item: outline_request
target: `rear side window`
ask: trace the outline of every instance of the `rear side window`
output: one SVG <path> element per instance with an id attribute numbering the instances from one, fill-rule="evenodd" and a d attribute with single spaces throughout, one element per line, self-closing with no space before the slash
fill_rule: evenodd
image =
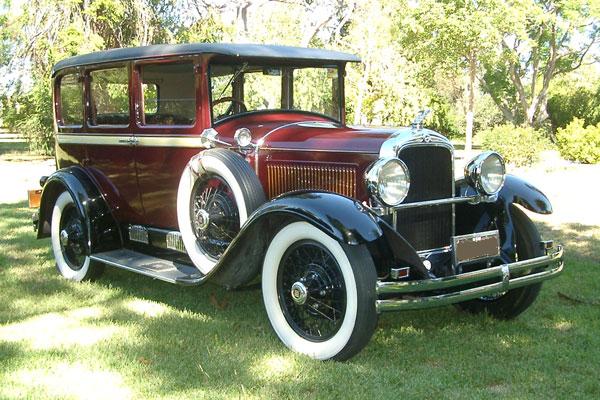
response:
<path id="1" fill-rule="evenodd" d="M 120 67 L 94 71 L 90 72 L 90 92 L 91 108 L 90 125 L 129 125 L 129 102 L 128 79 L 128 72 L 126 67 Z"/>
<path id="2" fill-rule="evenodd" d="M 143 111 L 143 125 L 174 125 L 185 126 L 194 125 L 196 118 L 196 89 L 193 62 L 184 62 L 182 63 L 166 63 L 142 65 L 140 69 L 142 97 L 144 102 Z"/>
<path id="3" fill-rule="evenodd" d="M 60 117 L 58 121 L 58 125 L 63 126 L 82 126 L 83 122 L 83 87 L 78 75 L 74 74 L 69 74 L 63 76 L 60 80 L 60 87 L 59 91 L 60 103 Z"/>

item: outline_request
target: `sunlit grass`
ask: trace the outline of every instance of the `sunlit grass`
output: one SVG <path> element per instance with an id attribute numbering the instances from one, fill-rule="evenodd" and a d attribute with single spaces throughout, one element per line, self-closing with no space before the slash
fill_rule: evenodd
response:
<path id="1" fill-rule="evenodd" d="M 0 398 L 61 398 L 137 399 L 160 398 L 174 399 L 267 398 L 372 398 L 600 398 L 600 383 L 597 370 L 600 357 L 600 272 L 598 268 L 598 226 L 542 226 L 544 232 L 567 244 L 567 265 L 564 275 L 546 284 L 538 300 L 531 309 L 514 321 L 498 321 L 482 315 L 474 316 L 461 313 L 453 307 L 383 315 L 371 343 L 349 363 L 318 362 L 288 351 L 273 334 L 263 309 L 260 290 L 228 292 L 210 284 L 196 288 L 178 287 L 109 267 L 98 282 L 78 284 L 62 280 L 55 270 L 48 240 L 36 241 L 30 225 L 30 210 L 21 204 L 0 204 L 0 389 Z"/>

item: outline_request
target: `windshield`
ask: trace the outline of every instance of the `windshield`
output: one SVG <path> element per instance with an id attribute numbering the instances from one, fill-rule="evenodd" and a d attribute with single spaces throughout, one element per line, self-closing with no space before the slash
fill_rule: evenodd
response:
<path id="1" fill-rule="evenodd" d="M 211 64 L 210 71 L 211 103 L 213 122 L 232 116 L 249 112 L 271 110 L 279 111 L 284 110 L 296 110 L 320 114 L 338 121 L 340 120 L 340 86 L 338 70 L 338 66 L 300 67 L 242 64 Z"/>

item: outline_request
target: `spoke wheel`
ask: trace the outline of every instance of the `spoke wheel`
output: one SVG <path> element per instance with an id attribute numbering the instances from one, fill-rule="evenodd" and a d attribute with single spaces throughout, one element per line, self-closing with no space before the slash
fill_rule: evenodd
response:
<path id="1" fill-rule="evenodd" d="M 329 251 L 319 243 L 309 240 L 303 240 L 292 245 L 283 256 L 279 267 L 277 279 L 278 298 L 286 319 L 295 332 L 305 339 L 312 341 L 323 341 L 332 337 L 340 328 L 345 314 L 346 304 L 346 298 L 345 287 L 341 269 L 335 259 Z"/>
<path id="2" fill-rule="evenodd" d="M 86 244 L 84 226 L 84 221 L 75 207 L 71 202 L 65 208 L 61 216 L 60 225 L 60 245 L 65 261 L 72 270 L 78 271 L 83 268 L 86 258 L 85 250 Z"/>
<path id="3" fill-rule="evenodd" d="M 377 297 L 375 291 L 377 277 L 371 255 L 365 245 L 347 245 L 332 238 L 318 228 L 306 222 L 291 222 L 280 229 L 271 240 L 264 258 L 262 274 L 263 301 L 272 327 L 282 342 L 292 350 L 320 360 L 346 360 L 360 351 L 368 342 L 377 324 L 375 305 Z"/>
<path id="4" fill-rule="evenodd" d="M 193 190 L 190 213 L 193 231 L 200 247 L 208 256 L 215 260 L 220 257 L 240 230 L 240 219 L 233 191 L 224 179 L 214 174 L 207 174 L 196 181 Z"/>

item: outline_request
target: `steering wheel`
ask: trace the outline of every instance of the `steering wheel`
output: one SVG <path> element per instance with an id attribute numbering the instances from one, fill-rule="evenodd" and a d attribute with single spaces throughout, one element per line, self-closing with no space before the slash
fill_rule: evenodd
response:
<path id="1" fill-rule="evenodd" d="M 247 108 L 243 101 L 242 101 L 230 96 L 225 96 L 227 97 L 222 97 L 218 99 L 213 102 L 213 107 L 219 104 L 226 102 L 231 102 L 230 106 L 228 107 L 224 113 L 219 116 L 219 117 L 223 117 L 228 116 L 233 114 L 233 107 L 234 103 L 239 105 L 241 110 L 241 112 L 247 112 Z"/>

